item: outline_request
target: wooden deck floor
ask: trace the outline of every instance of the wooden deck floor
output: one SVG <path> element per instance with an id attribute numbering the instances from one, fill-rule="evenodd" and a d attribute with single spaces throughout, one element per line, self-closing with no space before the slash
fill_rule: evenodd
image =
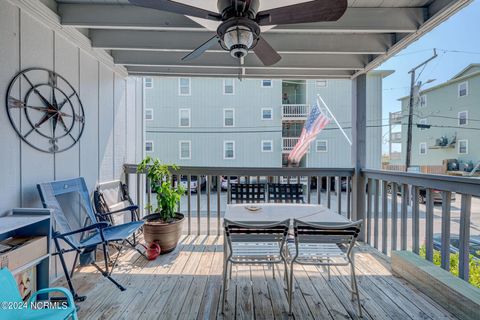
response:
<path id="1" fill-rule="evenodd" d="M 272 278 L 272 270 L 262 266 L 245 266 L 234 268 L 227 301 L 225 314 L 221 314 L 222 258 L 223 239 L 213 236 L 187 236 L 175 251 L 149 262 L 132 251 L 125 254 L 114 274 L 115 279 L 127 287 L 127 291 L 121 292 L 91 267 L 78 270 L 73 280 L 81 294 L 87 295 L 87 300 L 80 303 L 79 317 L 83 319 L 288 319 L 286 294 L 282 286 L 281 270 L 276 269 L 276 279 Z M 400 278 L 391 275 L 387 261 L 368 247 L 358 247 L 356 257 L 356 264 L 364 315 L 364 319 L 455 319 L 448 312 Z M 340 319 L 357 318 L 356 308 L 346 287 L 350 282 L 347 268 L 333 268 L 330 282 L 325 271 L 311 266 L 299 266 L 295 271 L 294 319 Z"/>

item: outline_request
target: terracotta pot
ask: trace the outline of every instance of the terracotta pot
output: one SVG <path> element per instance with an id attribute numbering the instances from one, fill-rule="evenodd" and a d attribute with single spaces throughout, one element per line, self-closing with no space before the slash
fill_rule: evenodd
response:
<path id="1" fill-rule="evenodd" d="M 165 223 L 158 220 L 160 214 L 152 214 L 144 217 L 145 223 L 143 226 L 144 238 L 147 243 L 155 242 L 160 246 L 161 250 L 161 254 L 167 253 L 173 251 L 176 247 L 181 236 L 184 218 L 184 215 L 180 213 L 176 213 L 177 219 L 170 223 Z"/>

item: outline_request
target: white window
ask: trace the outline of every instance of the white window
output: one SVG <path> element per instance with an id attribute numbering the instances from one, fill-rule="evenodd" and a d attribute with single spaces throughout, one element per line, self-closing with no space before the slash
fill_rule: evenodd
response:
<path id="1" fill-rule="evenodd" d="M 427 118 L 421 118 L 423 119 L 419 119 L 418 124 L 423 125 L 427 125 Z M 427 128 L 420 127 L 420 131 L 421 129 L 422 131 L 426 129 Z"/>
<path id="2" fill-rule="evenodd" d="M 224 141 L 224 146 L 223 151 L 224 155 L 224 159 L 235 159 L 235 141 Z"/>
<path id="3" fill-rule="evenodd" d="M 234 81 L 233 79 L 224 79 L 223 82 L 223 94 L 226 95 L 233 95 L 235 94 L 235 90 Z"/>
<path id="4" fill-rule="evenodd" d="M 425 142 L 421 142 L 419 145 L 419 154 L 424 155 L 427 153 L 427 144 Z"/>
<path id="5" fill-rule="evenodd" d="M 458 113 L 458 123 L 460 126 L 467 125 L 468 123 L 468 111 L 462 111 Z"/>
<path id="6" fill-rule="evenodd" d="M 191 141 L 187 140 L 183 140 L 185 141 L 179 141 L 179 159 L 191 159 Z"/>
<path id="7" fill-rule="evenodd" d="M 187 96 L 191 95 L 191 79 L 189 78 L 179 78 L 178 85 L 178 94 L 182 96 Z"/>
<path id="8" fill-rule="evenodd" d="M 153 109 L 152 109 L 148 108 L 150 109 L 145 109 L 145 120 L 153 120 Z"/>
<path id="9" fill-rule="evenodd" d="M 261 111 L 261 119 L 264 120 L 273 120 L 273 109 L 271 108 L 262 108 Z"/>
<path id="10" fill-rule="evenodd" d="M 421 106 L 422 108 L 427 106 L 427 96 L 425 95 L 420 95 L 419 104 L 420 108 Z"/>
<path id="11" fill-rule="evenodd" d="M 224 121 L 223 123 L 224 127 L 234 127 L 235 125 L 235 110 L 230 108 L 228 109 L 223 109 L 223 113 Z"/>
<path id="12" fill-rule="evenodd" d="M 469 95 L 468 94 L 468 82 L 461 82 L 463 83 L 458 84 L 458 96 L 460 97 Z"/>
<path id="13" fill-rule="evenodd" d="M 272 80 L 264 79 L 266 80 L 261 80 L 261 87 L 264 88 L 272 88 L 273 86 L 273 82 Z"/>
<path id="14" fill-rule="evenodd" d="M 261 143 L 261 151 L 264 152 L 273 152 L 273 141 L 271 140 L 262 140 Z"/>
<path id="15" fill-rule="evenodd" d="M 316 140 L 316 152 L 327 152 L 328 150 L 328 144 L 327 140 Z"/>
<path id="16" fill-rule="evenodd" d="M 183 109 L 179 109 L 179 127 L 190 127 L 191 125 L 191 111 L 189 108 L 185 108 Z"/>
<path id="17" fill-rule="evenodd" d="M 468 154 L 468 140 L 458 140 L 458 154 Z"/>
<path id="18" fill-rule="evenodd" d="M 144 87 L 145 89 L 149 89 L 153 88 L 153 78 L 149 77 L 145 77 L 147 78 L 144 78 Z"/>
<path id="19" fill-rule="evenodd" d="M 145 151 L 148 152 L 153 152 L 154 150 L 154 145 L 153 141 L 145 141 Z"/>
<path id="20" fill-rule="evenodd" d="M 317 80 L 316 83 L 316 87 L 319 88 L 326 88 L 327 86 L 327 81 L 325 80 Z"/>

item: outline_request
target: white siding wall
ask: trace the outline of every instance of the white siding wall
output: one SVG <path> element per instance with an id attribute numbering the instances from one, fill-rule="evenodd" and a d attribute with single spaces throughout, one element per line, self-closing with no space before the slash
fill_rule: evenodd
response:
<path id="1" fill-rule="evenodd" d="M 5 1 L 0 1 L 0 99 L 2 106 L 0 113 L 0 198 L 0 216 L 13 207 L 41 207 L 36 185 L 40 182 L 84 176 L 91 191 L 97 182 L 121 178 L 124 163 L 128 160 L 132 162 L 137 161 L 141 158 L 142 148 L 135 145 L 142 142 L 141 93 L 140 78 L 126 78 L 122 69 L 117 69 L 112 63 L 108 64 L 95 57 L 95 53 L 84 46 L 79 47 L 69 40 L 66 35 L 37 20 L 29 9 L 21 9 Z M 79 93 L 84 107 L 86 123 L 82 138 L 72 149 L 54 155 L 37 151 L 21 141 L 11 126 L 5 111 L 5 95 L 8 84 L 16 73 L 28 67 L 42 67 L 54 70 L 67 79 Z M 26 87 L 16 89 L 19 95 L 24 94 Z"/>

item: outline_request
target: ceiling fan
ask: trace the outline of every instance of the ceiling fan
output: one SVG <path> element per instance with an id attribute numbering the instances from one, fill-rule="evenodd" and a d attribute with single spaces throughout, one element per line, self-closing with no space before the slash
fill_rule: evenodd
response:
<path id="1" fill-rule="evenodd" d="M 315 0 L 262 11 L 258 12 L 260 0 L 218 0 L 217 5 L 219 13 L 188 5 L 183 3 L 167 0 L 128 0 L 133 5 L 155 9 L 194 17 L 212 20 L 221 22 L 214 36 L 181 59 L 185 61 L 195 59 L 218 42 L 224 50 L 229 51 L 232 56 L 242 61 L 251 49 L 266 67 L 279 62 L 281 57 L 260 34 L 260 26 L 318 22 L 338 20 L 344 13 L 347 7 L 347 0 Z"/>

